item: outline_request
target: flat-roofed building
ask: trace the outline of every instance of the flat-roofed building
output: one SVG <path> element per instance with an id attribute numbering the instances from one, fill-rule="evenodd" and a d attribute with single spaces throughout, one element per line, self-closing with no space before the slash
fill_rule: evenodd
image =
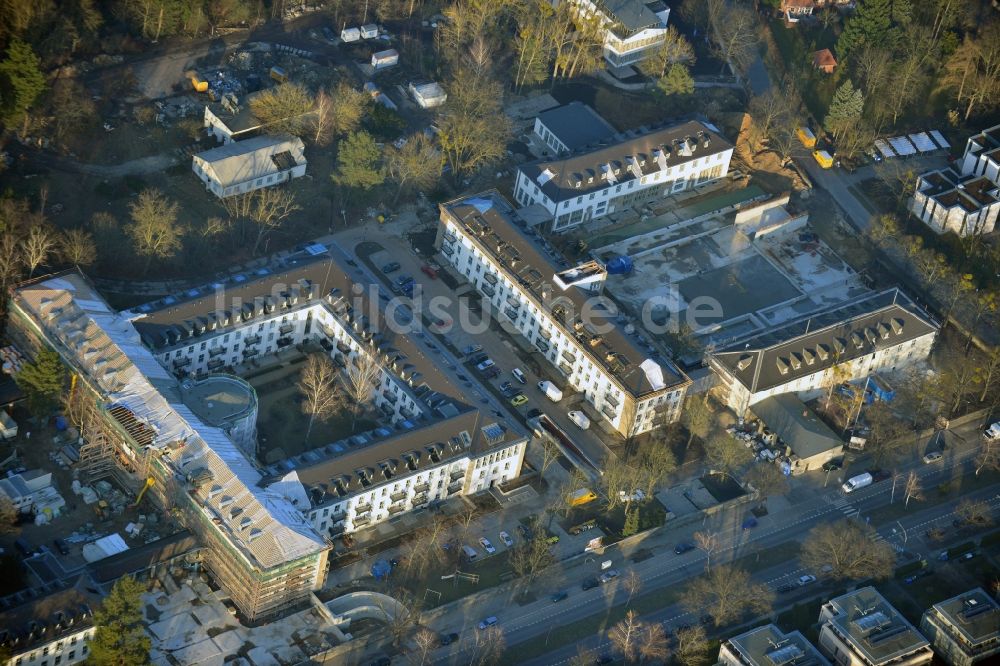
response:
<path id="1" fill-rule="evenodd" d="M 518 166 L 514 197 L 520 206 L 542 205 L 553 218 L 552 231 L 561 232 L 591 220 L 720 179 L 728 173 L 733 147 L 714 126 L 691 120 L 685 123 L 657 128 L 642 128 L 617 135 L 595 147 L 584 148 L 577 152 Z"/>
<path id="2" fill-rule="evenodd" d="M 503 322 L 507 322 L 562 375 L 567 385 L 582 393 L 587 404 L 624 438 L 650 430 L 658 413 L 668 422 L 678 419 L 682 400 L 691 380 L 660 352 L 617 311 L 617 306 L 601 293 L 608 270 L 595 259 L 574 266 L 536 236 L 528 236 L 527 224 L 518 218 L 512 206 L 495 190 L 442 204 L 436 244 L 447 262 L 476 288 L 485 303 Z"/>
<path id="3" fill-rule="evenodd" d="M 732 637 L 722 642 L 717 663 L 722 666 L 830 666 L 830 662 L 798 631 L 785 633 L 772 623 Z"/>
<path id="4" fill-rule="evenodd" d="M 589 106 L 581 102 L 576 101 L 545 111 L 536 116 L 533 132 L 555 155 L 570 153 L 611 140 L 616 133 L 615 129 Z"/>
<path id="5" fill-rule="evenodd" d="M 951 666 L 968 666 L 979 663 L 995 663 L 1000 657 L 1000 604 L 981 588 L 976 588 L 934 605 L 923 614 L 920 629 L 932 643 L 938 655 Z"/>
<path id="6" fill-rule="evenodd" d="M 880 370 L 890 371 L 903 368 L 928 356 L 940 327 L 909 298 L 896 288 L 874 293 L 768 330 L 731 341 L 727 346 L 708 355 L 708 363 L 719 379 L 715 390 L 722 401 L 741 415 L 754 405 L 771 396 L 808 391 L 840 382 L 864 378 Z"/>
<path id="7" fill-rule="evenodd" d="M 961 170 L 963 174 L 984 177 L 995 183 L 1000 184 L 1000 124 L 968 138 L 961 163 Z"/>
<path id="8" fill-rule="evenodd" d="M 933 658 L 933 653 L 928 640 L 870 585 L 830 600 L 821 607 L 819 621 L 821 625 L 818 642 L 820 650 L 834 663 L 843 666 L 916 666 L 930 663 Z"/>
<path id="9" fill-rule="evenodd" d="M 910 211 L 937 233 L 953 232 L 961 236 L 978 235 L 993 232 L 1000 214 L 1000 190 L 996 183 L 983 176 L 959 175 L 949 168 L 923 174 L 918 177 L 914 195 L 910 202 Z"/>

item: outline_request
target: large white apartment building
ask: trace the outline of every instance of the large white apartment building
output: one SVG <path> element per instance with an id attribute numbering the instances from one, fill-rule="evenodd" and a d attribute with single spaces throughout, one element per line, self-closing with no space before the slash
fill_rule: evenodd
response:
<path id="1" fill-rule="evenodd" d="M 566 0 L 572 3 L 576 11 L 588 17 L 596 17 L 600 22 L 604 35 L 603 53 L 606 60 L 613 67 L 627 66 L 641 61 L 662 44 L 667 30 L 670 8 L 661 0 Z"/>
<path id="2" fill-rule="evenodd" d="M 38 279 L 17 288 L 11 303 L 11 335 L 25 352 L 45 346 L 55 349 L 79 378 L 76 389 L 88 397 L 101 425 L 83 435 L 89 442 L 99 438 L 113 446 L 123 482 L 137 490 L 148 477 L 155 481 L 148 494 L 162 506 L 173 507 L 204 548 L 205 566 L 249 621 L 268 617 L 301 602 L 325 582 L 330 536 L 362 528 L 440 499 L 477 492 L 519 476 L 528 437 L 461 401 L 464 394 L 408 336 L 385 327 L 379 299 L 351 280 L 348 270 L 335 262 L 322 245 L 313 245 L 269 267 L 238 275 L 123 312 L 115 312 L 78 271 Z M 237 374 L 254 358 L 306 344 L 325 351 L 341 367 L 364 355 L 379 364 L 370 402 L 380 426 L 320 447 L 265 469 L 257 461 L 253 440 L 256 394 Z"/>
<path id="3" fill-rule="evenodd" d="M 717 393 L 723 402 L 741 415 L 754 405 L 771 396 L 808 391 L 840 382 L 867 377 L 880 370 L 895 370 L 927 358 L 940 327 L 899 290 L 893 289 L 866 296 L 761 333 L 733 341 L 725 348 L 708 355 L 709 365 L 718 377 Z"/>
<path id="4" fill-rule="evenodd" d="M 555 159 L 532 162 L 518 166 L 514 197 L 521 206 L 542 205 L 552 217 L 551 230 L 559 232 L 655 198 L 662 198 L 722 178 L 728 173 L 733 147 L 714 127 L 706 123 L 692 121 L 683 124 L 655 129 L 641 129 L 618 135 L 596 147 Z"/>
<path id="5" fill-rule="evenodd" d="M 910 211 L 937 233 L 953 232 L 960 236 L 980 235 L 992 232 L 996 227 L 1000 211 L 1000 126 L 996 126 L 968 139 L 959 169 L 947 168 L 924 173 L 918 177 L 914 194 L 910 202 Z"/>
<path id="6" fill-rule="evenodd" d="M 536 236 L 529 236 L 510 204 L 496 190 L 442 204 L 436 245 L 447 262 L 476 288 L 488 308 L 508 323 L 560 373 L 569 387 L 582 393 L 587 404 L 616 431 L 626 438 L 652 429 L 657 412 L 670 422 L 677 419 L 690 380 L 671 362 L 638 339 L 634 326 L 612 309 L 613 303 L 600 295 L 607 272 L 598 261 L 589 261 L 574 267 Z"/>
<path id="7" fill-rule="evenodd" d="M 821 607 L 819 618 L 821 626 L 818 641 L 820 650 L 835 664 L 842 666 L 918 666 L 931 663 L 934 655 L 929 643 L 909 622 L 872 587 L 864 587 L 832 599 Z"/>
<path id="8" fill-rule="evenodd" d="M 920 629 L 931 642 L 940 658 L 950 666 L 971 666 L 978 663 L 995 663 L 1000 655 L 1000 603 L 981 588 L 976 588 L 936 604 L 925 612 L 921 621 Z"/>

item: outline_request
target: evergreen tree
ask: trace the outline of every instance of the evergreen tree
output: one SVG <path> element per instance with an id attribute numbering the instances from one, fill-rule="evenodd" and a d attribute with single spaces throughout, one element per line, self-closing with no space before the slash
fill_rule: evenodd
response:
<path id="1" fill-rule="evenodd" d="M 680 95 L 685 95 L 693 93 L 695 88 L 694 81 L 685 65 L 679 64 L 673 64 L 668 69 L 666 75 L 659 79 L 657 83 L 657 87 L 665 96 Z"/>
<path id="2" fill-rule="evenodd" d="M 636 534 L 639 530 L 639 507 L 633 506 L 626 513 L 623 526 L 622 535 L 624 537 L 628 537 Z"/>
<path id="3" fill-rule="evenodd" d="M 150 664 L 150 656 L 151 642 L 143 627 L 141 594 L 144 590 L 142 585 L 130 577 L 125 576 L 117 581 L 108 596 L 104 599 L 100 608 L 94 614 L 95 632 L 89 644 L 90 653 L 88 664 L 95 666 L 144 666 Z"/>
<path id="4" fill-rule="evenodd" d="M 335 183 L 344 187 L 368 190 L 383 183 L 386 177 L 385 170 L 381 163 L 381 156 L 379 148 L 371 135 L 364 131 L 358 131 L 350 134 L 338 144 L 337 170 L 332 176 Z"/>
<path id="5" fill-rule="evenodd" d="M 837 43 L 837 56 L 841 61 L 845 60 L 850 53 L 866 45 L 883 46 L 890 34 L 892 25 L 893 9 L 891 0 L 862 0 L 858 5 L 855 16 L 848 20 L 842 33 Z"/>
<path id="6" fill-rule="evenodd" d="M 26 394 L 30 408 L 36 416 L 47 416 L 53 408 L 57 405 L 63 389 L 65 380 L 65 369 L 57 353 L 47 349 L 42 349 L 33 363 L 25 363 L 15 377 L 18 387 Z"/>
<path id="7" fill-rule="evenodd" d="M 836 90 L 824 121 L 824 126 L 836 139 L 848 128 L 856 124 L 861 117 L 864 105 L 863 95 L 860 89 L 855 89 L 849 78 Z"/>
<path id="8" fill-rule="evenodd" d="M 29 45 L 18 39 L 13 39 L 7 49 L 6 57 L 0 64 L 0 120 L 9 125 L 24 118 L 46 87 L 45 77 L 40 68 L 39 59 Z"/>

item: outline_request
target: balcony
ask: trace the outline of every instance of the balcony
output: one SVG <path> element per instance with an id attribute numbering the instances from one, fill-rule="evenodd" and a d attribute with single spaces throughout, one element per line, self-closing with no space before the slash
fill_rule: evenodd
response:
<path id="1" fill-rule="evenodd" d="M 400 502 L 405 500 L 407 496 L 407 491 L 400 491 L 390 495 L 390 499 L 392 503 Z"/>
<path id="2" fill-rule="evenodd" d="M 561 372 L 567 376 L 573 375 L 573 369 L 571 365 L 565 362 L 560 362 L 557 367 Z"/>
<path id="3" fill-rule="evenodd" d="M 568 363 L 572 364 L 576 362 L 576 356 L 568 351 L 564 351 L 562 354 L 562 359 Z"/>
<path id="4" fill-rule="evenodd" d="M 535 344 L 540 351 L 545 352 L 549 350 L 550 346 L 548 342 L 544 340 L 537 340 Z"/>
<path id="5" fill-rule="evenodd" d="M 368 515 L 361 517 L 362 516 L 357 517 L 352 521 L 354 526 L 358 527 L 369 524 L 371 520 Z"/>
<path id="6" fill-rule="evenodd" d="M 255 335 L 244 338 L 244 345 L 248 346 L 260 343 L 262 341 L 262 337 L 259 335 Z"/>
<path id="7" fill-rule="evenodd" d="M 290 323 L 283 323 L 279 328 L 279 335 L 286 335 L 292 332 L 295 328 L 294 324 Z"/>
<path id="8" fill-rule="evenodd" d="M 457 237 L 453 232 L 446 231 L 443 236 L 445 241 L 450 242 L 448 243 L 453 243 L 457 241 Z"/>
<path id="9" fill-rule="evenodd" d="M 173 368 L 178 369 L 190 365 L 192 361 L 190 357 L 185 358 L 176 360 L 173 363 Z"/>
<path id="10" fill-rule="evenodd" d="M 614 409 L 608 405 L 602 407 L 601 411 L 607 418 L 612 420 L 616 418 L 616 413 Z"/>
<path id="11" fill-rule="evenodd" d="M 498 278 L 495 274 L 490 272 L 485 272 L 482 278 L 487 282 L 493 285 L 497 284 Z"/>
<path id="12" fill-rule="evenodd" d="M 418 506 L 423 505 L 428 503 L 428 495 L 427 492 L 416 495 L 412 498 L 411 505 L 415 507 Z"/>
<path id="13" fill-rule="evenodd" d="M 429 490 L 430 484 L 426 482 L 421 483 L 414 486 L 414 492 L 418 494 L 425 493 Z"/>
<path id="14" fill-rule="evenodd" d="M 370 502 L 365 504 L 359 504 L 355 507 L 355 511 L 358 515 L 369 512 L 371 508 Z"/>
<path id="15" fill-rule="evenodd" d="M 442 244 L 441 250 L 445 255 L 450 256 L 454 253 L 454 246 L 451 244 L 446 242 Z"/>
<path id="16" fill-rule="evenodd" d="M 286 347 L 294 344 L 294 340 L 288 337 L 283 337 L 278 339 L 276 343 L 278 347 Z"/>
<path id="17" fill-rule="evenodd" d="M 243 349 L 242 354 L 246 357 L 250 357 L 258 354 L 260 352 L 256 349 Z"/>
<path id="18" fill-rule="evenodd" d="M 450 480 L 453 481 L 464 478 L 465 474 L 465 470 L 457 470 L 450 473 Z"/>
<path id="19" fill-rule="evenodd" d="M 221 367 L 225 364 L 224 360 L 220 359 L 215 359 L 208 362 L 207 368 L 211 370 Z"/>
<path id="20" fill-rule="evenodd" d="M 227 347 L 217 347 L 209 350 L 209 356 L 214 357 L 222 355 L 227 352 Z"/>
<path id="21" fill-rule="evenodd" d="M 517 309 L 511 307 L 507 307 L 504 311 L 504 313 L 510 320 L 515 321 L 519 318 L 519 313 Z"/>
<path id="22" fill-rule="evenodd" d="M 464 484 L 460 482 L 458 483 L 452 483 L 447 487 L 447 491 L 449 495 L 454 494 L 460 492 L 463 488 Z"/>
<path id="23" fill-rule="evenodd" d="M 550 341 L 552 334 L 551 332 L 539 326 L 538 333 L 539 337 L 543 338 Z"/>
<path id="24" fill-rule="evenodd" d="M 403 505 L 391 505 L 388 510 L 389 515 L 394 515 L 401 512 L 406 510 L 406 507 Z"/>
<path id="25" fill-rule="evenodd" d="M 486 285 L 484 284 L 481 288 L 482 293 L 489 297 L 493 297 L 495 295 L 496 291 L 494 287 L 490 285 Z"/>

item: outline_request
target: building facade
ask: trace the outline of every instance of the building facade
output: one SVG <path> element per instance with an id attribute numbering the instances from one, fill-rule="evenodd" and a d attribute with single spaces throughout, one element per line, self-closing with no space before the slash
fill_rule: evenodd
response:
<path id="1" fill-rule="evenodd" d="M 993 663 L 1000 655 L 1000 604 L 980 587 L 934 605 L 923 614 L 920 627 L 922 632 L 931 641 L 938 656 L 951 666 L 971 666 L 978 663 Z"/>
<path id="2" fill-rule="evenodd" d="M 820 651 L 828 657 L 832 663 L 842 666 L 919 666 L 931 663 L 934 655 L 929 642 L 893 607 L 873 587 L 864 587 L 829 601 L 821 607 L 819 619 L 821 626 L 818 639 Z"/>
<path id="3" fill-rule="evenodd" d="M 625 438 L 651 430 L 658 415 L 668 422 L 676 421 L 690 380 L 671 362 L 639 342 L 633 325 L 619 323 L 613 302 L 600 294 L 607 271 L 599 262 L 589 261 L 572 268 L 551 249 L 528 237 L 517 223 L 512 206 L 498 193 L 493 191 L 443 204 L 436 244 L 446 261 L 476 288 L 484 303 L 502 322 L 507 322 L 561 374 L 566 385 L 579 392 L 598 417 Z"/>
<path id="4" fill-rule="evenodd" d="M 721 666 L 771 666 L 791 664 L 807 664 L 811 666 L 830 666 L 829 662 L 798 630 L 787 634 L 772 623 L 724 640 L 721 645 L 717 663 Z"/>
<path id="5" fill-rule="evenodd" d="M 561 232 L 593 219 L 687 190 L 723 178 L 728 172 L 734 147 L 707 123 L 693 122 L 658 129 L 632 132 L 621 136 L 613 144 L 590 149 L 558 159 L 537 161 L 519 166 L 513 196 L 520 206 L 542 205 L 552 217 L 552 231 Z"/>
<path id="6" fill-rule="evenodd" d="M 963 237 L 990 233 L 995 229 L 1000 213 L 1000 126 L 996 126 L 968 139 L 958 169 L 948 168 L 922 174 L 918 177 L 913 197 L 910 202 L 910 211 L 937 233 L 953 232 Z"/>
<path id="7" fill-rule="evenodd" d="M 733 341 L 725 348 L 708 355 L 709 366 L 719 379 L 715 392 L 721 401 L 741 415 L 757 403 L 771 396 L 808 391 L 866 377 L 881 370 L 892 371 L 925 359 L 931 350 L 940 326 L 899 290 L 894 289 L 871 295 L 749 337 Z"/>
<path id="8" fill-rule="evenodd" d="M 566 0 L 572 3 L 574 10 L 579 14 L 597 21 L 604 36 L 603 55 L 611 67 L 620 67 L 634 64 L 646 58 L 664 42 L 670 10 L 662 1 L 626 0 Z"/>
<path id="9" fill-rule="evenodd" d="M 33 596 L 30 601 L 12 606 L 5 605 L 8 609 L 0 613 L 0 647 L 5 649 L 6 659 L 2 662 L 3 666 L 68 666 L 85 661 L 89 655 L 88 641 L 92 639 L 94 631 L 93 610 L 100 604 L 100 595 L 90 591 L 92 584 L 86 576 L 82 576 L 70 587 Z"/>

